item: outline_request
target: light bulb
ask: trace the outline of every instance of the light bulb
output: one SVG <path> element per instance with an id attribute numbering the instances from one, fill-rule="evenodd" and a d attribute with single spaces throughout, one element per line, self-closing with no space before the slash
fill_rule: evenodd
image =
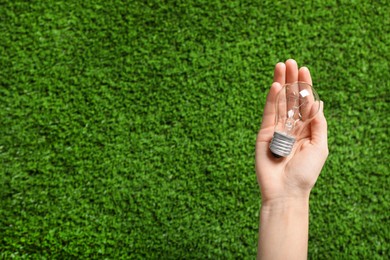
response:
<path id="1" fill-rule="evenodd" d="M 275 157 L 287 157 L 291 152 L 295 142 L 301 138 L 309 136 L 310 131 L 307 127 L 318 112 L 320 108 L 320 100 L 317 93 L 310 84 L 303 82 L 295 82 L 293 83 L 289 83 L 284 85 L 277 95 L 275 104 L 276 108 L 275 123 L 275 128 L 273 137 L 270 144 L 270 150 Z"/>

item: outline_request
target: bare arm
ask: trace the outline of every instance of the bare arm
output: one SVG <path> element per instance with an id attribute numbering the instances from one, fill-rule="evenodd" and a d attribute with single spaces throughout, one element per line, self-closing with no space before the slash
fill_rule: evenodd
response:
<path id="1" fill-rule="evenodd" d="M 260 220 L 258 259 L 306 259 L 308 243 L 308 198 L 303 198 L 301 199 L 281 201 L 273 203 L 263 204 L 261 209 Z"/>

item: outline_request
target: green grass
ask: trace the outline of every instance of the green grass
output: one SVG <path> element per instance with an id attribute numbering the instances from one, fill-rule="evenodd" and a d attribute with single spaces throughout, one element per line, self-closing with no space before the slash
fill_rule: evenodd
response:
<path id="1" fill-rule="evenodd" d="M 310 259 L 387 259 L 390 254 L 389 98 L 390 88 L 390 1 L 285 1 L 53 1 L 5 1 L 0 1 L 0 257 L 63 259 L 86 258 L 213 259 L 242 258 L 253 259 L 256 254 L 260 197 L 254 171 L 254 145 L 268 88 L 272 82 L 273 67 L 277 62 L 292 58 L 311 69 L 314 84 L 324 102 L 329 128 L 330 155 L 311 197 L 309 255 Z"/>

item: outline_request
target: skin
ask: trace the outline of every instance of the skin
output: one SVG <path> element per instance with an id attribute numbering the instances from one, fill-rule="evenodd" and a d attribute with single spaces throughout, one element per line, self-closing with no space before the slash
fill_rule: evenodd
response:
<path id="1" fill-rule="evenodd" d="M 299 81 L 306 82 L 312 85 L 310 71 L 305 66 L 299 69 L 295 60 L 290 59 L 283 63 L 279 63 L 275 66 L 274 81 L 270 89 L 265 106 L 261 128 L 258 134 L 256 144 L 256 173 L 261 192 L 262 202 L 260 217 L 260 222 L 258 252 L 257 259 L 307 259 L 308 237 L 309 199 L 310 193 L 319 175 L 328 155 L 327 134 L 327 123 L 323 113 L 323 101 L 318 113 L 308 126 L 308 130 L 303 132 L 298 138 L 290 155 L 285 158 L 274 158 L 269 149 L 269 144 L 273 136 L 275 119 L 275 103 L 277 94 L 284 84 Z"/>

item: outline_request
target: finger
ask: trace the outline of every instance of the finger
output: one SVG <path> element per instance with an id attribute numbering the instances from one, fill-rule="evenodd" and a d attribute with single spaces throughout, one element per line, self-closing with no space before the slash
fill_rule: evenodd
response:
<path id="1" fill-rule="evenodd" d="M 286 70 L 286 65 L 282 62 L 280 62 L 276 64 L 274 72 L 274 82 L 277 82 L 283 85 L 285 84 Z"/>
<path id="2" fill-rule="evenodd" d="M 286 66 L 286 83 L 292 83 L 298 81 L 298 66 L 296 61 L 292 59 L 290 59 L 285 62 Z"/>
<path id="3" fill-rule="evenodd" d="M 299 88 L 300 93 L 304 93 L 307 91 L 308 96 L 304 96 L 300 95 L 300 112 L 302 117 L 302 121 L 308 119 L 311 111 L 311 108 L 313 104 L 315 100 L 313 95 L 312 84 L 312 80 L 310 72 L 308 68 L 306 67 L 301 67 L 298 72 L 298 80 L 299 82 L 303 82 L 308 84 L 311 86 L 305 85 L 307 84 L 300 83 Z"/>
<path id="4" fill-rule="evenodd" d="M 280 62 L 276 64 L 274 71 L 274 82 L 271 86 L 270 90 L 267 96 L 267 99 L 263 114 L 263 118 L 262 122 L 261 129 L 263 129 L 267 127 L 273 126 L 275 122 L 276 107 L 276 99 L 277 95 L 281 88 L 285 83 L 286 67 L 284 63 Z"/>
<path id="5" fill-rule="evenodd" d="M 287 102 L 286 106 L 286 110 L 285 112 L 289 121 L 290 119 L 292 123 L 293 122 L 299 119 L 299 85 L 296 81 L 295 83 L 290 83 L 286 85 L 286 102 Z"/>
<path id="6" fill-rule="evenodd" d="M 305 82 L 311 85 L 312 85 L 312 80 L 310 72 L 308 68 L 306 67 L 302 67 L 299 69 L 298 76 L 298 81 L 303 82 Z"/>
<path id="7" fill-rule="evenodd" d="M 311 143 L 314 144 L 319 145 L 325 149 L 327 149 L 327 122 L 323 112 L 323 106 L 324 106 L 322 101 L 320 101 L 320 110 L 319 112 L 312 121 L 311 124 Z"/>
<path id="8" fill-rule="evenodd" d="M 267 96 L 265 107 L 264 109 L 262 122 L 261 129 L 265 129 L 265 128 L 273 126 L 275 124 L 276 106 L 276 98 L 279 91 L 280 91 L 282 87 L 280 83 L 278 82 L 274 82 L 271 87 L 269 92 Z"/>
<path id="9" fill-rule="evenodd" d="M 278 123 L 278 125 L 283 125 L 286 119 L 286 114 L 288 102 L 287 101 L 287 85 L 283 85 L 285 86 L 281 86 L 281 90 L 280 90 L 276 100 L 276 120 Z"/>
<path id="10" fill-rule="evenodd" d="M 298 81 L 298 66 L 295 60 L 291 59 L 290 59 L 286 61 L 286 84 L 290 85 L 286 88 L 286 99 L 287 103 L 285 108 L 285 112 L 291 120 L 295 120 L 293 119 L 295 112 L 297 112 L 296 114 L 298 117 L 298 111 L 294 111 L 294 107 L 298 107 L 299 105 L 300 104 L 296 104 L 297 89 L 295 86 L 295 84 L 291 84 Z"/>
<path id="11" fill-rule="evenodd" d="M 313 89 L 312 86 L 307 83 L 303 82 L 299 82 L 299 111 L 301 116 L 301 120 L 305 121 L 306 120 L 312 118 L 318 112 L 319 104 L 316 100 L 319 101 L 317 98 L 316 94 Z"/>

